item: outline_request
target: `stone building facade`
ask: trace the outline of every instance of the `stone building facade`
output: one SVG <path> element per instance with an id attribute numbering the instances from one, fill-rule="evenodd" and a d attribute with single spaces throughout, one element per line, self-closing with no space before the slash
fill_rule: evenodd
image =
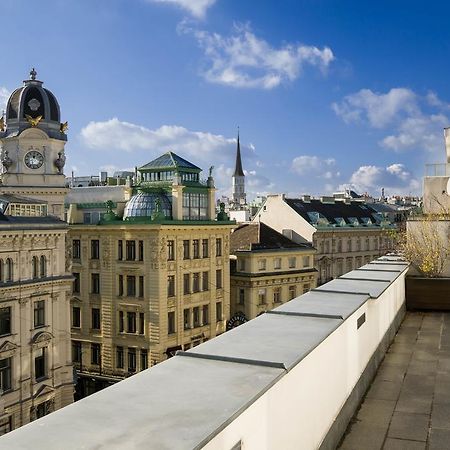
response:
<path id="1" fill-rule="evenodd" d="M 258 222 L 242 225 L 232 232 L 231 239 L 231 266 L 230 283 L 231 317 L 227 328 L 231 328 L 289 301 L 316 287 L 317 283 L 317 270 L 313 267 L 316 250 L 310 245 L 296 243 L 272 229 L 263 223 Z"/>
<path id="2" fill-rule="evenodd" d="M 233 223 L 223 216 L 216 221 L 214 207 L 214 188 L 211 174 L 206 183 L 199 180 L 200 169 L 172 153 L 166 154 L 139 169 L 140 183 L 132 188 L 134 193 L 123 209 L 120 203 L 104 205 L 103 219 L 96 225 L 83 223 L 81 215 L 76 220 L 76 204 L 68 205 L 72 254 L 74 281 L 72 300 L 72 334 L 73 362 L 78 371 L 80 396 L 84 396 L 173 356 L 177 350 L 185 350 L 223 333 L 230 313 L 229 278 L 229 238 Z"/>
<path id="3" fill-rule="evenodd" d="M 60 123 L 59 106 L 53 94 L 42 86 L 33 69 L 23 86 L 13 92 L 7 104 L 6 119 L 0 131 L 1 163 L 0 208 L 0 435 L 71 403 L 73 399 L 73 372 L 70 349 L 70 295 L 72 283 L 70 264 L 66 264 L 66 244 L 67 224 L 63 221 L 65 192 L 63 169 L 64 165 L 65 125 Z"/>

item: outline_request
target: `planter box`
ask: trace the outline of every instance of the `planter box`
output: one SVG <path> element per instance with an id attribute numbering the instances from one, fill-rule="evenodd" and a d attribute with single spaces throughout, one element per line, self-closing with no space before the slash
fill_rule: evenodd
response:
<path id="1" fill-rule="evenodd" d="M 406 284 L 406 306 L 408 310 L 422 310 L 445 311 L 450 311 L 450 278 L 435 278 L 413 277 L 410 276 L 405 278 Z"/>

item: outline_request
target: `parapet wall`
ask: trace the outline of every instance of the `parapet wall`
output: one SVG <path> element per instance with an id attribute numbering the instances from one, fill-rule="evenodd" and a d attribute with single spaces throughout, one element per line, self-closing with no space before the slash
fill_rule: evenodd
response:
<path id="1" fill-rule="evenodd" d="M 180 352 L 173 358 L 0 438 L 0 448 L 17 449 L 35 448 L 56 449 L 138 448 L 155 449 L 298 449 L 335 448 L 374 374 L 401 320 L 405 302 L 405 277 L 408 264 L 395 256 L 385 256 L 324 285 L 208 342 L 186 352 Z"/>

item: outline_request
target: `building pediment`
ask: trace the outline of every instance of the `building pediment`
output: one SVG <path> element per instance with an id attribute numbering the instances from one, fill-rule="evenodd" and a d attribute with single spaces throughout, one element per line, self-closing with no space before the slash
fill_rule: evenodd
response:
<path id="1" fill-rule="evenodd" d="M 18 347 L 16 344 L 10 341 L 4 341 L 0 346 L 0 353 L 2 357 L 5 357 L 5 353 L 12 352 L 14 352 Z M 8 357 L 7 354 L 6 357 Z"/>
<path id="2" fill-rule="evenodd" d="M 49 386 L 45 384 L 39 386 L 33 397 L 35 398 L 46 395 L 51 394 L 52 394 L 56 391 L 55 390 L 52 386 Z"/>
<path id="3" fill-rule="evenodd" d="M 31 341 L 32 344 L 37 345 L 41 344 L 45 345 L 49 343 L 53 337 L 54 336 L 50 333 L 46 331 L 40 331 L 34 335 Z"/>

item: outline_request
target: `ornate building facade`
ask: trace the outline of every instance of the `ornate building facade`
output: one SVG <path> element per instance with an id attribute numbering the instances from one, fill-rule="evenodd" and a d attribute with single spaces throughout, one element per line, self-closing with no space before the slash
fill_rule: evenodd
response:
<path id="1" fill-rule="evenodd" d="M 14 91 L 8 101 L 6 115 L 0 123 L 1 168 L 0 203 L 0 435 L 73 402 L 73 370 L 70 354 L 70 295 L 72 280 L 69 266 L 66 262 L 66 235 L 69 227 L 62 219 L 65 193 L 63 168 L 65 160 L 64 152 L 66 124 L 61 124 L 59 106 L 53 94 L 42 86 L 33 69 L 23 86 Z"/>
<path id="2" fill-rule="evenodd" d="M 74 280 L 72 303 L 72 331 L 73 361 L 79 376 L 79 395 L 84 396 L 168 358 L 178 350 L 186 350 L 223 332 L 230 313 L 229 280 L 229 235 L 234 224 L 222 213 L 215 217 L 214 198 L 215 190 L 211 170 L 207 181 L 200 180 L 201 169 L 170 151 L 139 169 L 138 183 L 131 188 L 132 196 L 125 202 L 100 201 L 103 187 L 81 188 L 77 191 L 83 200 L 82 205 L 68 204 Z M 84 220 L 88 205 L 95 205 L 100 215 L 97 225 Z M 72 192 L 71 201 L 77 200 Z M 91 192 L 90 202 L 87 196 Z"/>

